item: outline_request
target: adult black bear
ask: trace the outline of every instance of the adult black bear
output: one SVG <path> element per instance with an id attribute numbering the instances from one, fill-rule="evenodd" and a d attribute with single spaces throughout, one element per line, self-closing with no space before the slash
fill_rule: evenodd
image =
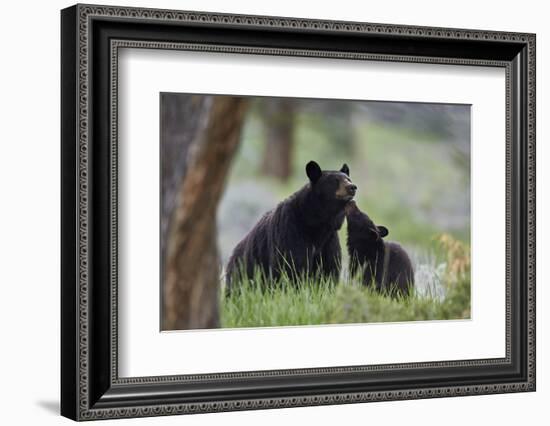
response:
<path id="1" fill-rule="evenodd" d="M 236 246 L 227 265 L 226 276 L 227 289 L 232 288 L 232 281 L 237 275 L 241 278 L 253 277 L 257 268 L 265 277 L 276 281 L 285 272 L 293 281 L 299 276 L 317 275 L 338 278 L 340 272 L 341 250 L 337 233 L 343 223 L 345 217 L 344 206 L 354 197 L 357 188 L 350 179 L 348 167 L 345 163 L 339 171 L 322 171 L 317 162 L 311 161 L 306 165 L 306 171 L 309 181 L 305 186 L 280 203 L 272 210 L 265 214 L 242 241 Z"/>
<path id="2" fill-rule="evenodd" d="M 351 200 L 345 207 L 348 230 L 348 236 L 347 243 L 350 260 L 350 275 L 354 276 L 362 266 L 363 270 L 363 284 L 368 285 L 375 284 L 377 290 L 385 292 L 393 296 L 399 295 L 407 297 L 414 285 L 414 273 L 410 259 L 405 250 L 398 244 L 394 242 L 386 242 L 382 239 L 387 236 L 389 232 L 385 226 L 376 226 L 368 215 L 359 210 L 355 202 Z"/>

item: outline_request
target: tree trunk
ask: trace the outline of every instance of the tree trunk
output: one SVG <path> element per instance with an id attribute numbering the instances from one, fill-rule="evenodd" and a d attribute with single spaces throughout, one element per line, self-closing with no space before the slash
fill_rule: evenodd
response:
<path id="1" fill-rule="evenodd" d="M 195 136 L 190 151 L 189 165 L 176 193 L 174 207 L 169 226 L 165 265 L 164 322 L 164 329 L 181 329 L 214 328 L 219 326 L 219 313 L 218 298 L 220 275 L 216 236 L 216 213 L 232 158 L 238 146 L 247 102 L 242 98 L 220 96 L 218 97 L 202 97 L 198 100 L 200 113 L 195 116 L 197 127 L 194 132 Z M 188 117 L 182 117 L 182 121 L 188 121 Z"/>
<path id="2" fill-rule="evenodd" d="M 286 181 L 290 176 L 292 172 L 292 157 L 294 130 L 294 109 L 292 100 L 285 98 L 273 98 L 264 101 L 264 117 L 266 125 L 266 142 L 262 167 L 262 173 L 266 175 L 275 177 L 281 180 Z"/>

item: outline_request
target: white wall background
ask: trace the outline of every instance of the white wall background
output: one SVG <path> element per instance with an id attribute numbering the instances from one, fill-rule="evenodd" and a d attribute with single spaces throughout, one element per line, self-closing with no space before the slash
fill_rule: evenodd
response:
<path id="1" fill-rule="evenodd" d="M 68 424 L 68 420 L 58 416 L 59 394 L 59 203 L 59 62 L 59 10 L 73 3 L 56 0 L 47 2 L 29 1 L 3 3 L 1 24 L 0 107 L 0 182 L 2 206 L 0 210 L 0 321 L 2 335 L 0 357 L 0 395 L 2 424 Z M 492 424 L 513 425 L 526 423 L 544 424 L 550 399 L 549 337 L 550 333 L 549 292 L 546 287 L 550 274 L 543 264 L 550 255 L 549 237 L 550 197 L 550 168 L 544 166 L 550 158 L 550 149 L 547 143 L 550 127 L 545 119 L 550 113 L 548 82 L 550 74 L 550 34 L 544 2 L 534 0 L 514 1 L 463 1 L 444 4 L 440 1 L 405 1 L 381 2 L 272 0 L 263 2 L 248 0 L 151 0 L 115 1 L 103 0 L 104 4 L 242 13 L 435 26 L 533 32 L 537 33 L 538 123 L 537 175 L 538 259 L 538 388 L 537 393 L 378 403 L 146 419 L 118 420 L 119 424 L 165 424 L 214 425 L 296 424 L 300 422 L 315 424 L 355 423 L 425 425 L 467 425 L 489 420 Z"/>

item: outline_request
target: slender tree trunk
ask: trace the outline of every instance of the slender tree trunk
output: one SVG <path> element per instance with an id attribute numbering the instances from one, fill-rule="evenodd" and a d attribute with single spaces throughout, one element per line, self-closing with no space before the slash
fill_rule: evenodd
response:
<path id="1" fill-rule="evenodd" d="M 275 177 L 284 181 L 288 179 L 292 172 L 292 162 L 294 127 L 294 109 L 292 100 L 285 98 L 275 98 L 264 101 L 264 117 L 266 125 L 266 142 L 263 160 L 262 169 L 263 174 Z"/>
<path id="2" fill-rule="evenodd" d="M 219 316 L 218 295 L 220 275 L 219 264 L 219 256 L 216 243 L 216 213 L 232 158 L 238 146 L 246 105 L 244 98 L 220 97 L 207 97 L 201 101 L 200 112 L 197 117 L 198 127 L 195 132 L 195 140 L 192 144 L 187 170 L 179 186 L 175 199 L 175 204 L 169 226 L 168 241 L 166 249 L 164 303 L 165 301 L 164 329 L 182 329 L 211 328 L 219 326 Z"/>
<path id="3" fill-rule="evenodd" d="M 327 113 L 329 117 L 325 124 L 327 133 L 335 147 L 341 152 L 351 156 L 354 154 L 354 150 L 355 136 L 353 130 L 352 115 L 353 117 L 353 104 L 349 101 L 334 101 L 327 104 Z"/>

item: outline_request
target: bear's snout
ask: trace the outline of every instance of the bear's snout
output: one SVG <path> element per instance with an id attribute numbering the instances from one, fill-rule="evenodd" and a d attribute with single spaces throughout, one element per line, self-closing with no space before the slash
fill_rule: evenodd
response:
<path id="1" fill-rule="evenodd" d="M 357 186 L 355 184 L 351 184 L 346 186 L 346 189 L 349 195 L 354 196 L 355 196 L 357 190 Z"/>

